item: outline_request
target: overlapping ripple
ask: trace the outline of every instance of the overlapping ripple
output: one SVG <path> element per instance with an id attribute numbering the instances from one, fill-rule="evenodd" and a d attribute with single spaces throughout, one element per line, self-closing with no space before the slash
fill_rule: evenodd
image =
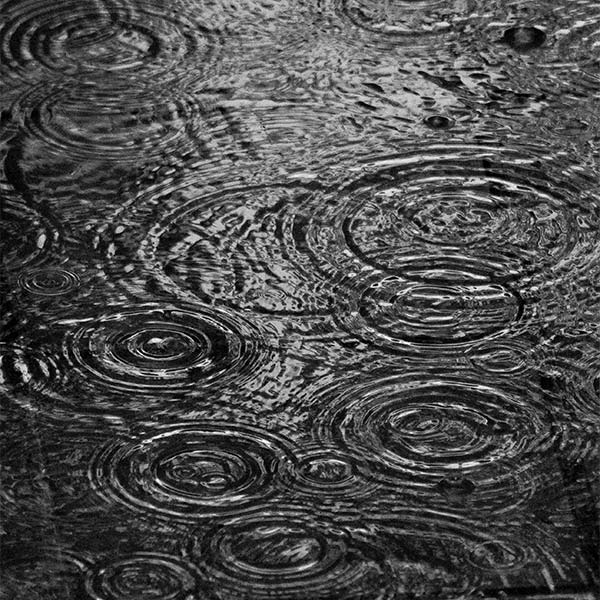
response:
<path id="1" fill-rule="evenodd" d="M 95 565 L 86 578 L 85 587 L 89 597 L 95 600 L 150 600 L 159 598 L 163 600 L 188 600 L 195 593 L 197 586 L 196 573 L 193 567 L 177 557 L 156 552 L 142 552 Z"/>
<path id="2" fill-rule="evenodd" d="M 159 428 L 138 441 L 111 443 L 100 449 L 92 461 L 90 468 L 90 477 L 96 492 L 110 501 L 127 507 L 140 513 L 183 522 L 191 522 L 217 516 L 257 512 L 263 510 L 276 489 L 273 482 L 281 463 L 291 461 L 295 446 L 285 437 L 260 429 L 233 423 L 211 421 L 182 423 Z"/>
<path id="3" fill-rule="evenodd" d="M 291 462 L 282 464 L 279 476 L 281 481 L 286 488 L 295 495 L 312 499 L 318 498 L 320 502 L 330 501 L 335 502 L 338 507 L 344 502 L 354 503 L 363 499 L 372 497 L 380 486 L 371 476 L 367 462 L 358 460 L 356 456 L 348 454 L 338 447 L 321 444 L 312 444 L 303 443 L 300 448 L 293 456 Z"/>
<path id="4" fill-rule="evenodd" d="M 164 216 L 150 231 L 140 247 L 140 256 L 169 292 L 176 294 L 184 300 L 208 302 L 223 301 L 241 308 L 250 308 L 264 313 L 295 314 L 311 314 L 328 311 L 332 304 L 332 292 L 325 282 L 316 278 L 308 257 L 297 247 L 295 237 L 299 234 L 300 223 L 288 209 L 303 206 L 309 197 L 309 191 L 303 188 L 274 186 L 249 188 L 222 193 L 202 195 L 183 204 Z"/>
<path id="5" fill-rule="evenodd" d="M 380 549 L 366 541 L 355 539 L 344 532 L 308 521 L 293 515 L 266 515 L 256 518 L 240 518 L 205 532 L 193 533 L 187 543 L 186 554 L 205 574 L 215 591 L 216 597 L 225 600 L 248 598 L 315 599 L 353 598 L 365 600 L 394 598 L 395 594 L 394 575 L 388 560 Z"/>
<path id="6" fill-rule="evenodd" d="M 318 440 L 326 444 L 337 443 L 350 455 L 369 462 L 374 477 L 380 482 L 401 491 L 437 501 L 431 492 L 438 492 L 440 502 L 468 500 L 464 503 L 495 510 L 505 510 L 527 500 L 536 489 L 536 457 L 559 448 L 563 433 L 555 422 L 555 417 L 540 395 L 521 388 L 495 388 L 473 381 L 451 377 L 422 376 L 417 373 L 375 378 L 360 384 L 338 386 L 315 395 L 314 401 L 320 409 L 314 419 L 314 431 Z"/>
<path id="7" fill-rule="evenodd" d="M 384 2 L 377 2 L 373 0 L 333 0 L 336 11 L 351 24 L 370 33 L 387 38 L 396 43 L 402 43 L 413 48 L 432 43 L 432 38 L 439 39 L 454 33 L 461 28 L 468 19 L 475 5 L 474 0 L 388 0 Z"/>
<path id="8" fill-rule="evenodd" d="M 575 164 L 570 170 L 537 148 L 498 149 L 490 146 L 449 144 L 417 147 L 403 155 L 391 156 L 366 166 L 367 174 L 347 183 L 338 192 L 339 202 L 332 202 L 328 196 L 316 206 L 308 237 L 308 245 L 322 263 L 325 256 L 341 269 L 356 269 L 363 265 L 411 280 L 460 283 L 503 282 L 528 278 L 541 273 L 547 278 L 552 272 L 597 255 L 600 212 L 592 200 L 593 182 L 582 177 Z"/>
<path id="9" fill-rule="evenodd" d="M 125 391 L 137 393 L 170 394 L 204 387 L 216 380 L 222 385 L 232 377 L 238 385 L 246 378 L 252 376 L 254 370 L 261 362 L 261 333 L 241 317 L 221 311 L 198 308 L 193 309 L 153 305 L 140 305 L 117 308 L 98 317 L 82 322 L 78 328 L 72 329 L 64 339 L 63 350 L 73 369 L 83 378 L 96 382 L 106 391 Z"/>
<path id="10" fill-rule="evenodd" d="M 60 249 L 62 241 L 62 228 L 47 211 L 39 211 L 34 207 L 3 194 L 1 202 L 2 218 L 0 222 L 0 254 L 3 269 L 14 270 L 40 265 L 53 253 Z"/>
<path id="11" fill-rule="evenodd" d="M 210 129 L 210 113 L 202 104 L 200 98 L 178 91 L 160 92 L 146 86 L 133 87 L 126 81 L 83 82 L 68 86 L 36 86 L 20 97 L 13 108 L 14 112 L 22 116 L 25 130 L 31 139 L 43 144 L 45 150 L 61 157 L 67 156 L 75 160 L 92 160 L 131 163 L 173 155 L 197 152 L 201 154 Z"/>
<path id="12" fill-rule="evenodd" d="M 158 0 L 152 0 L 141 3 L 98 0 L 49 2 L 42 0 L 5 0 L 0 9 L 5 16 L 0 32 L 0 58 L 3 75 L 27 80 L 38 79 L 46 73 L 83 77 L 93 74 L 123 74 L 165 79 L 199 78 L 208 67 L 219 38 L 193 14 L 187 14 L 182 10 L 167 10 Z"/>
<path id="13" fill-rule="evenodd" d="M 354 302 L 350 301 L 347 306 L 347 311 L 336 316 L 341 325 L 352 333 L 386 348 L 401 349 L 409 347 L 432 348 L 446 347 L 450 349 L 470 346 L 474 341 L 502 336 L 516 326 L 523 317 L 524 302 L 517 292 L 501 285 L 449 285 L 407 282 L 397 277 L 390 276 L 371 283 Z"/>
<path id="14" fill-rule="evenodd" d="M 38 545 L 34 547 L 2 548 L 3 568 L 2 586 L 3 590 L 11 600 L 46 600 L 50 598 L 81 597 L 84 573 L 91 567 L 91 561 L 85 556 L 61 547 L 42 546 Z"/>

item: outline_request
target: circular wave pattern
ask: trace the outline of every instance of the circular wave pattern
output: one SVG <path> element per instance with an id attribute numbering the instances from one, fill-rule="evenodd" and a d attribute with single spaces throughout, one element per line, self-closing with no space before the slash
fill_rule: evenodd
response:
<path id="1" fill-rule="evenodd" d="M 379 2 L 372 0 L 336 0 L 335 5 L 339 13 L 357 27 L 372 33 L 391 38 L 395 41 L 404 40 L 412 45 L 419 42 L 420 37 L 428 41 L 431 36 L 449 35 L 456 31 L 464 22 L 472 7 L 472 2 L 457 0 L 393 0 L 386 2 Z"/>
<path id="2" fill-rule="evenodd" d="M 287 212 L 290 207 L 305 204 L 310 193 L 304 188 L 274 186 L 251 188 L 196 198 L 176 209 L 150 230 L 140 249 L 140 256 L 167 290 L 178 295 L 182 300 L 212 302 L 219 300 L 243 309 L 249 309 L 269 314 L 311 314 L 329 311 L 333 301 L 331 289 L 323 280 L 317 277 L 302 244 L 302 220 Z"/>
<path id="3" fill-rule="evenodd" d="M 366 463 L 357 461 L 356 457 L 347 455 L 341 450 L 333 446 L 316 445 L 312 447 L 303 444 L 301 449 L 293 456 L 293 462 L 283 465 L 280 476 L 286 488 L 295 494 L 319 500 L 330 499 L 339 502 L 345 500 L 352 502 L 361 499 L 370 497 L 375 493 L 379 486 L 371 477 Z"/>
<path id="4" fill-rule="evenodd" d="M 196 99 L 183 93 L 172 93 L 167 97 L 161 92 L 149 89 L 132 88 L 128 82 L 110 82 L 101 86 L 88 82 L 75 85 L 52 88 L 46 85 L 34 88 L 26 95 L 18 100 L 15 111 L 25 115 L 25 128 L 31 137 L 43 143 L 52 152 L 78 159 L 108 161 L 127 161 L 138 162 L 142 159 L 163 157 L 169 152 L 189 152 L 206 134 L 207 125 L 202 108 Z"/>
<path id="5" fill-rule="evenodd" d="M 346 597 L 383 600 L 394 597 L 393 575 L 387 562 L 378 549 L 365 542 L 352 540 L 347 536 L 330 528 L 324 529 L 306 523 L 303 519 L 284 515 L 237 520 L 199 536 L 193 533 L 187 545 L 187 553 L 212 582 L 218 598 L 225 600 L 251 597 L 258 599 L 278 597 L 287 600 L 293 599 Z"/>
<path id="6" fill-rule="evenodd" d="M 591 192 L 589 182 L 577 185 L 579 177 L 575 171 L 567 177 L 550 161 L 545 169 L 541 158 L 520 151 L 486 152 L 484 148 L 460 146 L 416 148 L 414 153 L 385 161 L 393 164 L 349 184 L 341 193 L 344 208 L 335 215 L 317 213 L 315 220 L 333 220 L 332 227 L 343 232 L 345 247 L 363 263 L 383 271 L 410 279 L 461 282 L 509 281 L 533 276 L 597 253 L 600 213 L 582 199 L 582 190 Z M 340 267 L 345 256 L 335 246 L 341 238 L 326 229 L 314 237 L 314 248 L 323 256 L 339 257 Z"/>
<path id="7" fill-rule="evenodd" d="M 533 559 L 527 549 L 511 540 L 488 540 L 477 545 L 472 549 L 469 560 L 473 566 L 483 570 L 496 572 L 501 571 L 513 571 L 521 569 Z"/>
<path id="8" fill-rule="evenodd" d="M 560 433 L 546 407 L 536 395 L 525 390 L 501 390 L 463 380 L 392 376 L 373 380 L 362 385 L 329 390 L 316 398 L 320 406 L 327 406 L 314 420 L 315 435 L 326 444 L 338 441 L 347 453 L 362 460 L 366 457 L 379 482 L 433 499 L 431 490 L 441 491 L 440 502 L 468 497 L 471 504 L 485 507 L 491 498 L 491 510 L 504 510 L 507 503 L 513 507 L 515 489 L 521 489 L 527 497 L 536 485 L 535 477 L 521 466 L 536 453 L 542 453 L 554 447 L 560 441 Z"/>
<path id="9" fill-rule="evenodd" d="M 275 490 L 273 482 L 282 461 L 290 461 L 294 447 L 284 438 L 259 429 L 231 424 L 211 422 L 197 422 L 178 425 L 162 429 L 136 443 L 112 443 L 101 449 L 93 459 L 90 469 L 90 476 L 97 493 L 139 512 L 184 522 L 191 522 L 216 516 L 261 510 Z"/>
<path id="10" fill-rule="evenodd" d="M 467 352 L 468 359 L 475 368 L 494 375 L 501 375 L 512 376 L 523 373 L 532 368 L 536 363 L 536 355 L 533 346 L 533 341 L 530 345 L 523 341 L 514 340 L 510 341 L 504 341 L 496 340 L 492 342 L 486 342 L 470 347 Z"/>
<path id="11" fill-rule="evenodd" d="M 75 289 L 80 285 L 80 280 L 77 274 L 65 269 L 59 268 L 49 268 L 27 271 L 19 276 L 18 282 L 21 288 L 32 294 L 44 296 L 57 296 L 69 293 Z"/>
<path id="12" fill-rule="evenodd" d="M 182 11 L 165 11 L 160 2 L 153 0 L 138 4 L 113 3 L 109 0 L 83 3 L 69 0 L 57 4 L 36 0 L 9 0 L 2 3 L 2 12 L 6 17 L 0 31 L 0 56 L 5 72 L 27 79 L 40 70 L 70 75 L 137 73 L 150 77 L 173 78 L 185 75 L 184 64 L 192 76 L 196 67 L 189 69 L 189 64 L 207 66 L 215 46 L 216 38 L 212 32 Z"/>
<path id="13" fill-rule="evenodd" d="M 14 346 L 9 344 L 0 344 L 0 387 L 5 387 L 12 390 L 43 391 L 60 383 L 65 377 L 64 371 L 53 356 L 30 348 Z"/>
<path id="14" fill-rule="evenodd" d="M 3 591 L 11 598 L 15 600 L 42 600 L 48 598 L 79 597 L 84 576 L 91 566 L 91 562 L 85 557 L 64 548 L 40 547 L 15 549 L 15 553 L 3 561 Z"/>
<path id="15" fill-rule="evenodd" d="M 391 348 L 401 348 L 409 346 L 433 347 L 470 345 L 473 341 L 501 335 L 521 320 L 523 313 L 523 301 L 515 292 L 499 285 L 462 286 L 423 284 L 402 281 L 396 277 L 387 277 L 369 286 L 347 313 L 341 313 L 339 317 L 342 324 L 351 332 Z"/>
<path id="16" fill-rule="evenodd" d="M 94 570 L 89 573 L 85 584 L 86 590 L 92 599 L 99 600 L 153 600 L 159 598 L 163 600 L 187 600 L 196 589 L 196 575 L 192 566 L 173 556 L 156 553 L 138 553 L 133 555 L 110 562 L 104 565 L 95 565 Z"/>
<path id="17" fill-rule="evenodd" d="M 250 324 L 221 312 L 141 305 L 137 307 L 126 307 L 121 310 L 106 314 L 70 333 L 63 344 L 65 354 L 81 376 L 95 380 L 107 390 L 117 390 L 141 393 L 171 394 L 205 386 L 217 379 L 221 384 L 231 375 L 239 385 L 245 375 L 251 376 L 261 353 L 257 345 L 262 336 Z"/>
<path id="18" fill-rule="evenodd" d="M 39 212 L 33 207 L 9 198 L 4 198 L 2 204 L 2 218 L 0 222 L 0 254 L 3 268 L 10 270 L 20 269 L 41 264 L 48 255 L 59 248 L 62 236 L 60 227 L 48 216 Z"/>

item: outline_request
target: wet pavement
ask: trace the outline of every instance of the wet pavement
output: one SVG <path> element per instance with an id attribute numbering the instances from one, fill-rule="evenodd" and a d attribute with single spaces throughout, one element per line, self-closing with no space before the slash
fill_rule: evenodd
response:
<path id="1" fill-rule="evenodd" d="M 600 4 L 591 0 L 230 0 L 0 0 L 1 397 L 0 598 L 11 600 L 594 600 L 599 594 L 600 350 Z"/>

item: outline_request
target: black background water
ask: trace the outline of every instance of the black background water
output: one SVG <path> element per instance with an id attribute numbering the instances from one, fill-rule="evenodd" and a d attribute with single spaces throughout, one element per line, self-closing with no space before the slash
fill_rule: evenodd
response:
<path id="1" fill-rule="evenodd" d="M 592 600 L 598 588 L 598 483 L 600 336 L 600 196 L 600 6 L 595 1 L 371 0 L 12 0 L 0 2 L 2 323 L 0 363 L 2 410 L 2 599 L 59 600 L 454 599 L 542 598 Z"/>

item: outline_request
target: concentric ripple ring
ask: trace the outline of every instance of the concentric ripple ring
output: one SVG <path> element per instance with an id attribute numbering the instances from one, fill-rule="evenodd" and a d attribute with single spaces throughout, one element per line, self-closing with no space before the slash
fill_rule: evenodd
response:
<path id="1" fill-rule="evenodd" d="M 129 556 L 110 561 L 104 564 L 95 564 L 93 570 L 89 572 L 86 580 L 85 587 L 91 598 L 98 600 L 153 600 L 157 598 L 164 600 L 187 600 L 197 587 L 196 573 L 192 566 L 177 557 L 156 552 L 148 553 L 141 552 Z"/>
<path id="2" fill-rule="evenodd" d="M 328 599 L 334 594 L 338 597 L 359 597 L 365 600 L 386 600 L 394 597 L 394 575 L 386 558 L 377 548 L 365 542 L 351 539 L 346 533 L 334 529 L 315 526 L 295 515 L 265 516 L 238 519 L 204 533 L 192 533 L 186 547 L 186 554 L 214 584 L 217 598 L 222 599 L 253 597 L 257 599 L 278 598 L 285 600 L 298 600 L 307 598 Z"/>
<path id="3" fill-rule="evenodd" d="M 142 305 L 125 307 L 89 320 L 76 329 L 69 331 L 63 343 L 64 354 L 79 375 L 108 389 L 140 393 L 171 394 L 205 386 L 216 380 L 222 384 L 233 376 L 239 384 L 245 377 L 252 376 L 253 368 L 261 358 L 260 332 L 243 319 L 225 312 L 198 308 L 194 310 L 167 306 Z"/>
<path id="4" fill-rule="evenodd" d="M 191 522 L 221 515 L 237 515 L 247 512 L 260 511 L 276 490 L 274 480 L 282 462 L 291 460 L 295 446 L 287 439 L 262 429 L 235 424 L 208 421 L 177 424 L 160 428 L 137 441 L 112 443 L 100 449 L 92 461 L 90 468 L 90 478 L 97 493 L 108 500 L 127 507 L 140 513 L 183 522 Z"/>

